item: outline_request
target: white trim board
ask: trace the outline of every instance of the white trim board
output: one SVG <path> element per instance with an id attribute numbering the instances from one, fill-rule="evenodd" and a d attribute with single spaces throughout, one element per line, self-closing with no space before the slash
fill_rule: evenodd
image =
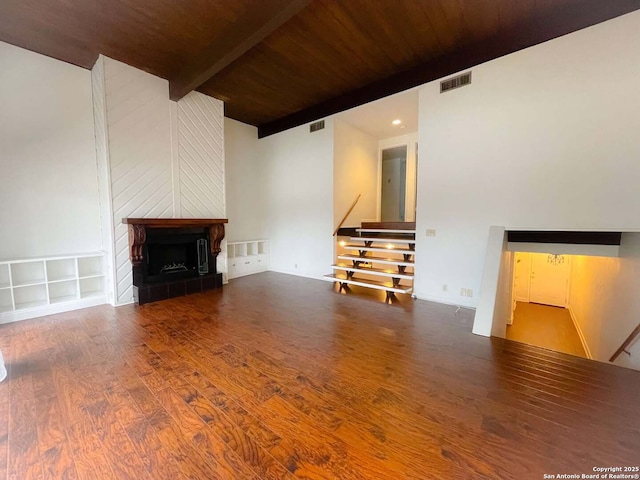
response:
<path id="1" fill-rule="evenodd" d="M 412 293 L 412 297 L 419 300 L 427 301 L 444 305 L 452 306 L 460 308 L 463 308 L 475 311 L 477 308 L 468 304 L 460 303 L 456 303 L 447 299 L 441 297 L 426 295 L 417 294 L 415 291 Z"/>
<path id="2" fill-rule="evenodd" d="M 609 257 L 619 257 L 619 246 L 615 245 L 596 245 L 547 243 L 511 242 L 507 243 L 507 251 L 518 252 L 545 253 L 549 254 L 570 255 L 583 255 Z"/>
<path id="3" fill-rule="evenodd" d="M 587 343 L 585 337 L 577 320 L 574 312 L 571 306 L 569 305 L 565 308 L 567 308 L 570 314 L 570 316 L 579 336 L 583 347 L 588 358 L 593 360 L 593 357 L 591 353 Z"/>
<path id="4" fill-rule="evenodd" d="M 66 302 L 28 309 L 9 312 L 0 314 L 0 324 L 8 323 L 56 314 L 63 313 L 71 311 L 100 305 L 107 304 L 106 295 L 99 296 Z"/>

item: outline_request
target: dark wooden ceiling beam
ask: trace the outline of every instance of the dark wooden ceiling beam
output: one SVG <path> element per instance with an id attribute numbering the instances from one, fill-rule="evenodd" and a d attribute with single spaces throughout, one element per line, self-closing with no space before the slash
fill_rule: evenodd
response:
<path id="1" fill-rule="evenodd" d="M 273 121 L 258 126 L 258 137 L 262 138 L 338 113 L 393 94 L 401 92 L 526 48 L 640 9 L 640 0 L 618 0 L 611 2 L 599 0 L 584 0 L 575 4 L 563 4 L 549 14 L 516 26 L 487 40 L 477 43 L 466 49 L 453 53 L 391 76 L 379 81 Z"/>
<path id="2" fill-rule="evenodd" d="M 223 38 L 221 42 L 212 45 L 189 62 L 188 66 L 180 70 L 175 77 L 169 79 L 171 100 L 177 101 L 193 90 L 197 88 L 262 41 L 269 35 L 306 7 L 312 0 L 289 0 L 283 7 L 274 2 L 274 11 L 265 21 L 245 19 L 233 32 Z"/>

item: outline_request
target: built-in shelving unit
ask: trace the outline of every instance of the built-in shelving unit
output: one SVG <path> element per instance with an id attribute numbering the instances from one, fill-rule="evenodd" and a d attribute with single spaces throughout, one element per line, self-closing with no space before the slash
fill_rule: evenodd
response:
<path id="1" fill-rule="evenodd" d="M 246 275 L 267 271 L 269 267 L 269 240 L 256 240 L 240 242 L 227 242 L 228 262 L 228 278 L 231 279 Z"/>
<path id="2" fill-rule="evenodd" d="M 0 261 L 0 324 L 106 303 L 105 282 L 104 253 L 96 252 L 75 255 Z"/>

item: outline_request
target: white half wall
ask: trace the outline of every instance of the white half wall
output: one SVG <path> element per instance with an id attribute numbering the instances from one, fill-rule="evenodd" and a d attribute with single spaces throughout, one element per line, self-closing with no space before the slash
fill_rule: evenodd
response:
<path id="1" fill-rule="evenodd" d="M 91 75 L 89 71 L 1 42 L 0 44 L 0 258 L 7 259 L 61 255 L 100 251 L 101 247 L 97 178 L 92 106 Z"/>
<path id="2" fill-rule="evenodd" d="M 607 362 L 611 356 L 640 322 L 640 254 L 640 233 L 623 233 L 619 257 L 613 258 L 582 256 L 573 257 L 570 285 L 569 308 L 592 357 L 597 360 Z M 640 337 L 628 349 L 631 355 L 622 353 L 614 363 L 640 370 Z"/>
<path id="3" fill-rule="evenodd" d="M 333 200 L 334 214 L 333 221 L 335 229 L 353 203 L 358 194 L 362 194 L 359 201 L 344 223 L 343 227 L 359 227 L 363 220 L 375 221 L 378 217 L 378 179 L 378 143 L 375 138 L 342 121 L 334 119 L 334 154 L 333 169 L 334 195 Z"/>
<path id="4" fill-rule="evenodd" d="M 103 234 L 106 242 L 111 242 L 109 262 L 113 267 L 112 304 L 127 304 L 133 300 L 132 267 L 129 258 L 128 227 L 121 222 L 126 217 L 151 218 L 219 218 L 225 215 L 223 103 L 194 91 L 176 103 L 170 101 L 168 81 L 101 55 L 93 69 L 94 99 L 101 195 L 102 200 L 103 229 L 111 224 L 112 230 Z M 224 245 L 223 251 L 218 257 L 218 272 L 226 273 Z"/>
<path id="5" fill-rule="evenodd" d="M 511 317 L 512 305 L 513 254 L 507 250 L 507 233 L 503 227 L 492 226 L 489 230 L 481 287 L 477 309 L 474 317 L 473 334 L 485 336 L 496 336 L 506 338 L 506 326 Z"/>
<path id="6" fill-rule="evenodd" d="M 635 12 L 484 64 L 473 67 L 473 84 L 440 95 L 438 80 L 420 88 L 418 197 L 415 292 L 418 297 L 476 307 L 487 243 L 489 225 L 503 225 L 510 229 L 550 229 L 623 230 L 637 225 L 638 181 L 640 174 L 639 110 L 640 86 L 640 34 L 640 12 Z M 474 298 L 460 297 L 461 288 L 473 289 Z M 425 237 L 426 228 L 436 230 L 436 237 Z"/>
<path id="7" fill-rule="evenodd" d="M 315 278 L 330 272 L 333 256 L 333 157 L 333 118 L 326 118 L 325 129 L 310 134 L 307 124 L 261 139 L 264 167 L 264 198 L 270 246 L 270 270 Z"/>
<path id="8" fill-rule="evenodd" d="M 265 166 L 264 157 L 261 150 L 262 142 L 258 140 L 257 128 L 225 117 L 224 121 L 225 129 L 226 187 L 227 195 L 227 213 L 229 221 L 227 228 L 227 240 L 233 242 L 267 238 L 268 232 L 266 215 L 267 211 L 264 199 L 266 184 L 264 180 L 265 175 L 264 170 Z"/>

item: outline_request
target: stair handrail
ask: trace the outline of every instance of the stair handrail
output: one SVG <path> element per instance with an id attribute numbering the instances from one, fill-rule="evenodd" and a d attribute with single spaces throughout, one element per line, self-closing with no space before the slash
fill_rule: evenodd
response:
<path id="1" fill-rule="evenodd" d="M 336 228 L 333 233 L 333 237 L 337 235 L 337 233 L 344 223 L 356 205 L 360 198 L 362 194 L 358 194 L 356 198 Z"/>
<path id="2" fill-rule="evenodd" d="M 609 360 L 610 362 L 614 362 L 620 354 L 624 352 L 630 355 L 631 354 L 625 350 L 634 340 L 640 333 L 640 323 L 636 327 L 621 345 L 611 357 Z"/>

